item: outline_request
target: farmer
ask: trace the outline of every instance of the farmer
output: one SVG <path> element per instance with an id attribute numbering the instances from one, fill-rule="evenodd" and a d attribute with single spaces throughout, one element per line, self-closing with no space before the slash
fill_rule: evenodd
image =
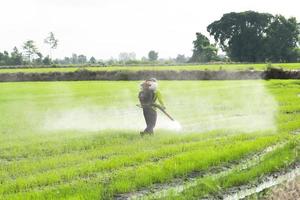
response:
<path id="1" fill-rule="evenodd" d="M 146 127 L 144 131 L 140 132 L 141 136 L 148 134 L 150 135 L 153 134 L 153 130 L 156 124 L 157 116 L 157 114 L 156 109 L 154 105 L 158 103 L 155 103 L 158 101 L 160 106 L 164 109 L 166 109 L 162 100 L 161 93 L 157 90 L 158 84 L 156 79 L 154 78 L 153 78 L 145 80 L 142 84 L 141 82 L 141 90 L 138 95 L 141 106 L 143 109 L 143 113 L 145 120 L 147 126 Z"/>

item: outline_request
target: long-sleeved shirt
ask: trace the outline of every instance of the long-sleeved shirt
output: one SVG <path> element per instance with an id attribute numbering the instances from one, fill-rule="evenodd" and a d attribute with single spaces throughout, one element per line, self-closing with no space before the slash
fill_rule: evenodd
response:
<path id="1" fill-rule="evenodd" d="M 164 104 L 162 96 L 159 90 L 155 90 L 157 91 L 154 91 L 154 99 L 153 100 L 155 104 L 157 101 L 158 101 L 160 105 L 164 107 Z"/>

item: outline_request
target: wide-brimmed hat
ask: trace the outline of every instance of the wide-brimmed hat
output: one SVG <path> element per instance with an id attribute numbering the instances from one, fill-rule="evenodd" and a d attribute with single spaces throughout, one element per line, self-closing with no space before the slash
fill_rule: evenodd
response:
<path id="1" fill-rule="evenodd" d="M 157 79 L 153 77 L 152 78 L 145 80 L 148 81 L 157 82 Z"/>

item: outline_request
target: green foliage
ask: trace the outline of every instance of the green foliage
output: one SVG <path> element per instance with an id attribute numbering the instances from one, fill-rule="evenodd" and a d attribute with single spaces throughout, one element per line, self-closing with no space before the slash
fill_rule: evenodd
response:
<path id="1" fill-rule="evenodd" d="M 267 36 L 266 37 L 266 58 L 274 62 L 294 62 L 300 59 L 299 53 L 296 48 L 299 41 L 298 38 L 300 31 L 299 27 L 297 23 L 296 18 L 291 18 L 287 19 L 280 15 L 276 15 L 272 20 L 271 24 L 269 26 L 266 31 Z"/>
<path id="2" fill-rule="evenodd" d="M 34 61 L 34 63 L 39 64 L 43 64 L 43 57 L 42 53 L 38 52 L 36 53 L 37 57 Z"/>
<path id="3" fill-rule="evenodd" d="M 42 62 L 44 65 L 50 65 L 52 62 L 49 56 L 48 56 L 44 57 L 44 58 Z"/>
<path id="4" fill-rule="evenodd" d="M 13 65 L 19 65 L 23 64 L 23 59 L 21 51 L 20 53 L 19 50 L 15 47 L 14 46 L 13 52 L 11 54 L 11 60 L 10 64 Z"/>
<path id="5" fill-rule="evenodd" d="M 223 51 L 227 52 L 228 56 L 234 61 L 253 62 L 265 61 L 265 60 L 277 62 L 279 61 L 284 62 L 289 62 L 297 60 L 294 49 L 297 45 L 299 34 L 299 27 L 295 18 L 286 19 L 282 16 L 276 16 L 266 13 L 260 13 L 252 11 L 248 11 L 244 12 L 238 13 L 233 12 L 225 14 L 221 19 L 210 24 L 207 28 L 208 31 L 220 45 Z"/>
<path id="6" fill-rule="evenodd" d="M 23 56 L 21 52 L 19 52 L 19 50 L 15 47 L 14 47 L 12 52 L 10 54 L 6 51 L 5 50 L 2 54 L 2 52 L 0 52 L 0 66 L 3 65 L 20 65 L 24 64 Z"/>
<path id="7" fill-rule="evenodd" d="M 176 58 L 175 59 L 176 63 L 186 63 L 188 60 L 187 56 L 186 58 L 184 54 L 178 54 Z"/>
<path id="8" fill-rule="evenodd" d="M 65 57 L 62 59 L 54 59 L 55 63 L 60 64 L 66 65 L 75 64 L 80 64 L 82 66 L 84 64 L 92 64 L 96 63 L 96 58 L 92 56 L 89 60 L 88 60 L 86 56 L 82 54 L 78 55 L 75 53 L 73 53 L 71 57 Z"/>
<path id="9" fill-rule="evenodd" d="M 196 33 L 196 37 L 197 37 L 195 41 L 193 41 L 194 46 L 193 53 L 193 54 L 189 62 L 207 62 L 215 60 L 217 60 L 217 47 L 216 49 L 215 45 L 212 45 L 207 37 L 200 33 Z"/>
<path id="10" fill-rule="evenodd" d="M 97 62 L 95 58 L 95 57 L 92 56 L 89 61 L 89 63 L 94 64 Z"/>
<path id="11" fill-rule="evenodd" d="M 83 64 L 87 62 L 87 57 L 84 55 L 80 54 L 79 56 L 78 54 L 78 62 L 79 64 Z"/>
<path id="12" fill-rule="evenodd" d="M 33 40 L 29 40 L 27 41 L 23 44 L 23 48 L 24 52 L 27 57 L 29 62 L 32 60 L 32 56 L 36 55 L 38 52 L 38 50 Z"/>
<path id="13" fill-rule="evenodd" d="M 214 195 L 216 196 L 220 193 L 232 187 L 237 187 L 246 184 L 250 182 L 253 183 L 257 179 L 264 175 L 268 175 L 272 173 L 272 172 L 276 172 L 289 166 L 290 163 L 294 162 L 300 158 L 297 152 L 297 146 L 299 145 L 299 141 L 295 140 L 290 142 L 283 147 L 269 153 L 263 157 L 259 163 L 246 169 L 242 170 L 234 170 L 224 176 L 218 177 L 210 176 L 203 178 L 199 178 L 196 185 L 185 190 L 181 194 L 174 196 L 171 193 L 168 197 L 160 199 L 198 199 L 207 195 Z"/>
<path id="14" fill-rule="evenodd" d="M 148 56 L 149 61 L 156 61 L 158 58 L 158 52 L 153 51 L 155 50 L 150 50 L 152 51 L 149 51 Z"/>

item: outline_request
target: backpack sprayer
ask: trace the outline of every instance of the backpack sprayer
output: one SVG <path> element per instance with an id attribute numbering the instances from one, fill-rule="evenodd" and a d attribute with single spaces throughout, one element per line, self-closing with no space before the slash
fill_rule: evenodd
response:
<path id="1" fill-rule="evenodd" d="M 143 104 L 141 105 L 137 104 L 137 106 L 141 108 L 148 107 L 155 107 L 162 111 L 170 120 L 175 121 L 173 117 L 169 116 L 171 115 L 167 113 L 165 109 L 161 106 L 157 104 L 153 104 L 155 103 L 151 104 Z"/>

